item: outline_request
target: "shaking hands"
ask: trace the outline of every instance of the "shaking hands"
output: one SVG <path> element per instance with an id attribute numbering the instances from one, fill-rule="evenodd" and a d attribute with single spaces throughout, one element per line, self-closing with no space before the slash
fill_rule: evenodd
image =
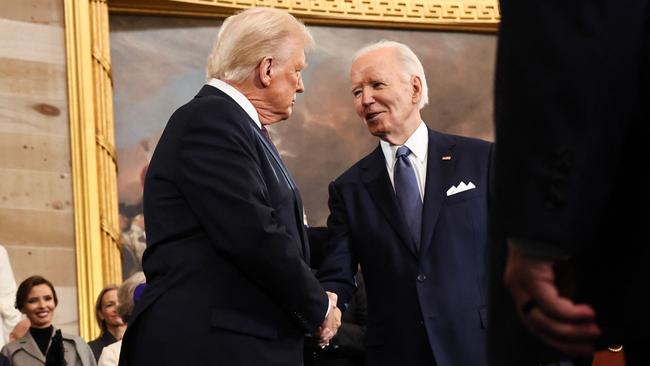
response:
<path id="1" fill-rule="evenodd" d="M 316 335 L 318 338 L 318 343 L 321 348 L 324 348 L 329 345 L 330 341 L 337 333 L 338 329 L 341 325 L 341 312 L 337 305 L 338 296 L 334 293 L 330 292 L 327 292 L 329 300 L 330 308 L 327 316 L 320 327 Z"/>

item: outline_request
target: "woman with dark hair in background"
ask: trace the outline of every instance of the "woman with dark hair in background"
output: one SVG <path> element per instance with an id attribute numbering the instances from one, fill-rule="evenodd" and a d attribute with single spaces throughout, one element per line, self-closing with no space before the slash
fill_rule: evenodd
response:
<path id="1" fill-rule="evenodd" d="M 96 363 L 89 346 L 79 336 L 64 335 L 52 325 L 55 309 L 58 304 L 58 299 L 53 285 L 46 279 L 40 276 L 32 276 L 23 281 L 19 286 L 16 295 L 15 307 L 23 313 L 31 322 L 30 330 L 25 336 L 6 345 L 2 349 L 2 354 L 10 360 L 12 366 L 95 366 Z"/>
<path id="2" fill-rule="evenodd" d="M 100 293 L 96 301 L 95 310 L 96 319 L 101 329 L 100 336 L 92 341 L 88 342 L 96 361 L 98 360 L 104 347 L 116 342 L 121 339 L 125 331 L 126 327 L 122 319 L 117 312 L 118 304 L 117 285 L 107 285 Z"/>

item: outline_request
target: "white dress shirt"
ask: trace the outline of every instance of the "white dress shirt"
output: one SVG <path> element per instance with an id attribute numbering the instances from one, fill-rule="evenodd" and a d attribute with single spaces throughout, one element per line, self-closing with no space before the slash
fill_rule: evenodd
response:
<path id="1" fill-rule="evenodd" d="M 420 193 L 420 196 L 423 201 L 425 188 L 428 150 L 428 129 L 423 121 L 403 145 L 393 145 L 383 140 L 380 140 L 380 145 L 385 158 L 387 171 L 394 190 L 394 169 L 396 161 L 396 155 L 397 149 L 401 146 L 405 146 L 409 148 L 411 152 L 408 156 L 409 161 L 414 169 Z"/>
<path id="2" fill-rule="evenodd" d="M 255 108 L 251 102 L 238 90 L 229 84 L 216 78 L 212 78 L 206 83 L 218 89 L 226 94 L 230 97 L 250 116 L 260 129 L 262 125 L 259 119 L 259 116 Z"/>

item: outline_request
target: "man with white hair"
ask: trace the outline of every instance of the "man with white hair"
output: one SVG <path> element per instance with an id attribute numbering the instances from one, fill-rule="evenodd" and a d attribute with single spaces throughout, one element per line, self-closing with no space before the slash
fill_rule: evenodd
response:
<path id="1" fill-rule="evenodd" d="M 468 365 L 477 366 L 488 365 L 485 347 L 487 322 L 486 303 L 486 264 L 489 164 L 492 144 L 481 140 L 445 134 L 428 129 L 421 117 L 420 110 L 428 101 L 426 80 L 421 63 L 411 49 L 397 42 L 383 41 L 364 48 L 357 53 L 351 67 L 352 92 L 356 111 L 371 133 L 380 138 L 378 147 L 330 184 L 330 215 L 328 222 L 333 247 L 349 252 L 345 270 L 352 272 L 360 262 L 366 281 L 368 308 L 366 348 L 367 365 L 451 366 Z"/>
<path id="2" fill-rule="evenodd" d="M 291 114 L 296 94 L 304 91 L 301 72 L 306 66 L 305 51 L 314 43 L 305 26 L 285 11 L 266 8 L 252 8 L 230 17 L 224 21 L 208 61 L 208 81 L 195 98 L 177 110 L 169 120 L 151 159 L 144 185 L 144 212 L 146 220 L 148 246 L 142 261 L 148 284 L 135 308 L 125 336 L 120 365 L 234 365 L 297 366 L 302 364 L 303 337 L 307 333 L 316 334 L 324 347 L 340 325 L 340 310 L 336 307 L 338 286 L 353 286 L 333 276 L 318 281 L 309 268 L 309 248 L 303 224 L 303 207 L 297 187 L 267 135 L 265 126 L 287 119 Z"/>

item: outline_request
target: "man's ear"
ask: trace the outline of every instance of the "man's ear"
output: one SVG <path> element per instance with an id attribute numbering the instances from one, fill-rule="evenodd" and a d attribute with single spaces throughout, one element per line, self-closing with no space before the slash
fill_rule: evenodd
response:
<path id="1" fill-rule="evenodd" d="M 413 91 L 412 98 L 412 103 L 416 104 L 420 104 L 419 103 L 422 97 L 422 84 L 421 80 L 419 76 L 413 76 L 411 80 L 411 86 Z"/>
<path id="2" fill-rule="evenodd" d="M 262 60 L 259 65 L 258 70 L 258 75 L 261 83 L 264 87 L 268 87 L 270 85 L 272 74 L 273 58 L 269 56 L 265 56 Z"/>

